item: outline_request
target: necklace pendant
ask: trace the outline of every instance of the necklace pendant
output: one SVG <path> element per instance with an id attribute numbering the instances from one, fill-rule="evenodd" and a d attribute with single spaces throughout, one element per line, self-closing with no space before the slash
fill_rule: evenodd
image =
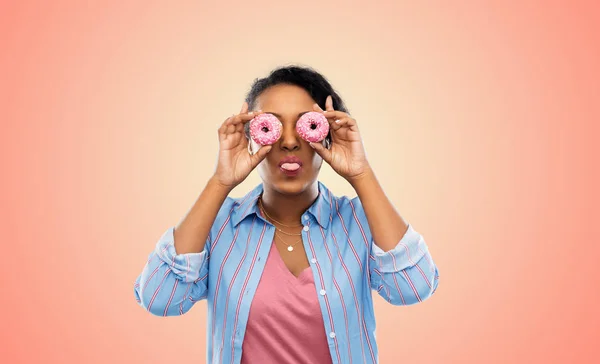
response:
<path id="1" fill-rule="evenodd" d="M 291 252 L 292 251 L 295 249 L 291 246 L 288 246 L 287 250 Z"/>

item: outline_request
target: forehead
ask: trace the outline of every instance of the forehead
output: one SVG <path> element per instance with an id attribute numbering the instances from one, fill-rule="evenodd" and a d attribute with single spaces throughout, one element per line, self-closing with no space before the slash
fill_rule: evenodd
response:
<path id="1" fill-rule="evenodd" d="M 270 111 L 282 114 L 288 113 L 291 114 L 296 114 L 303 111 L 312 110 L 312 106 L 315 102 L 306 90 L 298 86 L 283 84 L 279 84 L 268 88 L 259 95 L 256 100 L 256 109 L 260 109 L 266 112 Z"/>

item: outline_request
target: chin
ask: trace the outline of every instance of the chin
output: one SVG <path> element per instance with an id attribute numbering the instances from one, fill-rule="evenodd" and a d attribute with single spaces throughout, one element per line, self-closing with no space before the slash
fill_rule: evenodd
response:
<path id="1" fill-rule="evenodd" d="M 272 184 L 273 189 L 282 194 L 291 195 L 295 195 L 300 194 L 305 191 L 310 184 L 305 180 L 301 180 L 298 179 L 294 180 L 279 180 Z"/>
<path id="2" fill-rule="evenodd" d="M 293 177 L 282 176 L 278 170 L 275 174 L 270 174 L 260 173 L 261 178 L 265 182 L 274 190 L 282 194 L 293 195 L 301 194 L 317 180 L 317 176 L 311 177 L 300 175 Z"/>

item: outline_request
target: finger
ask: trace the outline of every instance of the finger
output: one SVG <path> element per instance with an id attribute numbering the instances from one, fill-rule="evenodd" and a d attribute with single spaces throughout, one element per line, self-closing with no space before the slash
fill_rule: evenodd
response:
<path id="1" fill-rule="evenodd" d="M 224 141 L 231 137 L 231 136 L 235 134 L 235 131 L 233 130 L 231 125 L 225 125 L 219 132 L 219 140 Z"/>
<path id="2" fill-rule="evenodd" d="M 238 132 L 244 132 L 244 128 L 245 129 L 243 124 L 240 123 L 235 125 L 235 131 Z"/>
<path id="3" fill-rule="evenodd" d="M 258 115 L 262 114 L 262 110 L 257 110 L 259 111 L 252 111 L 247 113 L 239 114 L 235 116 L 230 120 L 230 124 L 235 125 L 241 123 L 245 123 L 251 120 Z"/>
<path id="4" fill-rule="evenodd" d="M 349 128 L 354 130 L 356 126 L 356 122 L 353 118 L 347 117 L 343 117 L 345 118 L 337 119 L 330 124 L 332 129 L 337 130 L 341 129 L 343 127 L 349 127 Z"/>
<path id="5" fill-rule="evenodd" d="M 332 96 L 330 94 L 326 99 L 326 104 L 325 102 L 326 110 L 329 111 L 334 111 L 333 104 Z"/>
<path id="6" fill-rule="evenodd" d="M 339 111 L 333 110 L 326 110 L 322 112 L 325 117 L 329 120 L 334 121 L 337 119 L 341 119 L 349 116 L 347 113 Z"/>
<path id="7" fill-rule="evenodd" d="M 254 168 L 265 158 L 268 153 L 272 148 L 272 145 L 264 145 L 260 147 L 258 151 L 251 156 L 252 164 L 252 168 Z"/>
<path id="8" fill-rule="evenodd" d="M 246 113 L 247 113 L 248 109 L 248 105 L 247 102 L 244 101 L 244 102 L 241 109 L 239 113 L 241 114 Z"/>
<path id="9" fill-rule="evenodd" d="M 236 114 L 232 115 L 226 119 L 225 120 L 221 125 L 218 130 L 219 135 L 220 134 L 225 133 L 226 130 L 228 125 L 230 121 L 235 115 Z"/>
<path id="10" fill-rule="evenodd" d="M 316 103 L 314 103 L 313 106 L 313 110 L 319 112 L 323 112 L 323 108 L 322 110 L 321 107 Z"/>
<path id="11" fill-rule="evenodd" d="M 332 157 L 331 151 L 327 149 L 320 143 L 309 143 L 310 146 L 314 149 L 316 153 L 322 157 L 327 163 L 331 163 L 331 155 Z"/>
<path id="12" fill-rule="evenodd" d="M 223 121 L 222 126 L 223 126 L 227 125 L 230 120 L 236 115 L 234 114 L 232 114 L 232 115 L 228 117 Z"/>

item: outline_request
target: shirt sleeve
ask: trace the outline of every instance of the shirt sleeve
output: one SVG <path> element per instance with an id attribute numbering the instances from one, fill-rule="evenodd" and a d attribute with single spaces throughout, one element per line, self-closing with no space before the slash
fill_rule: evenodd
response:
<path id="1" fill-rule="evenodd" d="M 394 305 L 412 305 L 423 301 L 433 295 L 437 289 L 439 276 L 437 267 L 433 260 L 423 236 L 410 223 L 403 236 L 394 248 L 386 252 L 381 249 L 373 239 L 363 207 L 359 199 L 355 197 L 352 201 L 355 211 L 357 220 L 363 222 L 363 229 L 370 247 L 369 258 L 369 276 L 371 288 L 388 302 Z"/>
<path id="2" fill-rule="evenodd" d="M 142 271 L 135 281 L 134 288 L 135 297 L 138 304 L 154 315 L 161 316 L 171 316 L 182 315 L 189 311 L 195 302 L 206 298 L 208 273 L 208 259 L 210 248 L 210 233 L 203 251 L 198 253 L 177 254 L 174 245 L 174 227 L 170 227 L 161 236 Z"/>
<path id="3" fill-rule="evenodd" d="M 229 216 L 235 200 L 227 196 L 214 221 L 202 251 L 197 253 L 177 254 L 174 244 L 174 235 L 175 227 L 169 227 L 159 239 L 149 257 L 141 273 L 136 279 L 134 285 L 134 292 L 137 303 L 152 314 L 159 316 L 175 316 L 182 315 L 189 311 L 196 302 L 207 298 L 210 253 L 213 238 L 219 232 L 215 230 L 230 221 Z"/>
<path id="4" fill-rule="evenodd" d="M 393 305 L 409 305 L 419 303 L 433 295 L 437 289 L 439 277 L 438 269 L 433 260 L 423 237 L 409 224 L 408 229 L 398 244 L 391 250 L 385 252 L 372 241 L 370 259 L 371 263 L 371 287 L 376 290 L 380 296 Z"/>

